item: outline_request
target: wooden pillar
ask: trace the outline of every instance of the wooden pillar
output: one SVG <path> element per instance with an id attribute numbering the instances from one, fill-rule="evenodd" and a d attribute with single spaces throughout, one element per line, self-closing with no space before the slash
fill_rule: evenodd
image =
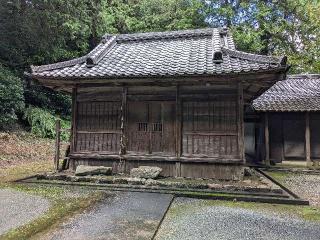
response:
<path id="1" fill-rule="evenodd" d="M 245 156 L 244 137 L 244 113 L 243 92 L 243 87 L 242 82 L 239 82 L 238 85 L 238 101 L 237 99 L 238 105 L 238 120 L 237 118 L 238 124 L 237 123 L 238 129 L 238 138 L 239 154 L 241 159 L 243 159 L 244 164 L 245 162 Z"/>
<path id="2" fill-rule="evenodd" d="M 60 139 L 61 133 L 61 126 L 60 119 L 59 119 L 57 120 L 56 121 L 56 125 L 55 132 L 56 130 L 55 145 L 55 149 L 54 164 L 54 168 L 56 171 L 59 170 L 59 166 L 60 152 L 60 143 L 61 137 Z"/>
<path id="3" fill-rule="evenodd" d="M 311 151 L 310 134 L 310 116 L 309 112 L 306 112 L 305 115 L 305 152 L 307 164 L 307 166 L 311 166 L 312 165 L 311 158 Z"/>
<path id="4" fill-rule="evenodd" d="M 284 115 L 280 114 L 281 116 L 280 115 L 281 125 L 281 162 L 285 161 L 285 155 L 284 142 L 285 144 L 284 137 L 284 126 L 283 121 L 284 123 L 283 116 Z"/>
<path id="5" fill-rule="evenodd" d="M 72 91 L 72 114 L 71 129 L 71 133 L 70 140 L 71 138 L 70 145 L 70 153 L 74 153 L 76 151 L 76 147 L 77 127 L 77 88 L 73 88 Z"/>
<path id="6" fill-rule="evenodd" d="M 119 154 L 120 158 L 118 166 L 118 172 L 121 173 L 125 172 L 126 168 L 126 161 L 121 157 L 126 154 L 127 148 L 127 103 L 127 91 L 128 91 L 127 87 L 123 87 L 122 90 L 121 112 L 121 124 L 120 129 L 121 127 L 120 143 L 120 147 Z"/>
<path id="7" fill-rule="evenodd" d="M 123 87 L 122 94 L 121 113 L 121 135 L 120 142 L 121 140 L 120 149 L 120 155 L 122 155 L 126 154 L 127 148 L 127 109 L 127 91 L 128 91 L 127 87 Z"/>
<path id="8" fill-rule="evenodd" d="M 176 144 L 176 155 L 177 159 L 176 166 L 176 177 L 180 177 L 181 175 L 181 164 L 179 160 L 181 156 L 182 152 L 182 133 L 181 135 L 182 121 L 181 103 L 180 94 L 180 87 L 178 86 L 176 86 L 176 115 L 175 122 Z"/>
<path id="9" fill-rule="evenodd" d="M 264 117 L 265 117 L 264 120 L 264 129 L 265 145 L 265 164 L 269 166 L 270 166 L 270 152 L 269 135 L 269 117 L 268 112 L 265 112 Z"/>

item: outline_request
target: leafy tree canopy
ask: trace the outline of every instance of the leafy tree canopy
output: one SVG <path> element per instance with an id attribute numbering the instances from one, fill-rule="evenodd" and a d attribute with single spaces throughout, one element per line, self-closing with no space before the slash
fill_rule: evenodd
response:
<path id="1" fill-rule="evenodd" d="M 17 77 L 11 72 L 7 69 L 0 65 L 0 129 L 4 129 L 17 120 L 17 114 L 22 112 L 24 105 L 23 89 L 21 80 Z"/>
<path id="2" fill-rule="evenodd" d="M 18 83 L 23 77 L 23 72 L 29 69 L 29 65 L 41 65 L 73 58 L 85 54 L 99 42 L 101 36 L 107 33 L 126 33 L 152 31 L 159 31 L 208 27 L 228 26 L 232 30 L 238 49 L 246 51 L 264 54 L 287 55 L 292 66 L 291 73 L 299 73 L 303 72 L 320 73 L 320 62 L 319 58 L 320 46 L 320 2 L 316 0 L 190 0 L 55 0 L 2 0 L 0 8 L 0 64 L 5 67 L 0 67 L 1 86 L 10 86 L 6 89 L 2 88 L 2 98 L 12 98 L 17 100 L 16 107 L 0 100 L 0 111 L 5 111 L 8 120 L 17 118 L 14 113 L 22 109 L 24 99 L 21 94 L 22 84 Z M 52 113 L 66 115 L 70 114 L 70 98 L 62 94 L 57 94 L 50 90 L 25 84 L 24 92 L 25 104 L 43 108 L 48 110 Z M 6 82 L 12 82 L 12 86 Z"/>
<path id="3" fill-rule="evenodd" d="M 242 50 L 252 52 L 264 54 L 287 55 L 292 66 L 292 72 L 297 73 L 303 72 L 320 73 L 320 61 L 319 57 L 320 47 L 320 19 L 318 15 L 320 12 L 320 1 L 294 0 L 249 0 L 245 1 L 235 0 L 221 0 L 219 1 L 205 1 L 207 5 L 207 20 L 211 25 L 216 26 L 224 25 L 230 27 L 233 32 L 237 47 Z"/>

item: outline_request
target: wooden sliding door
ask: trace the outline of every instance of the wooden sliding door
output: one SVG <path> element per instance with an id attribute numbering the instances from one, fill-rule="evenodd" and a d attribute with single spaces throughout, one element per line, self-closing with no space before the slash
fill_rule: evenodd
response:
<path id="1" fill-rule="evenodd" d="M 128 103 L 128 127 L 127 131 L 128 137 L 128 152 L 140 154 L 146 153 L 151 154 L 158 154 L 173 155 L 175 152 L 175 134 L 174 130 L 175 106 L 174 102 L 152 101 L 134 101 Z"/>

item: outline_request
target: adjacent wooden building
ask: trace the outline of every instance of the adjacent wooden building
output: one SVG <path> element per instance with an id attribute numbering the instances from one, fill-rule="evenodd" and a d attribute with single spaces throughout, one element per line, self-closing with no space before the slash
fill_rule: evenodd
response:
<path id="1" fill-rule="evenodd" d="M 261 142 L 259 152 L 264 152 L 265 156 L 264 158 L 267 164 L 271 161 L 276 163 L 287 160 L 291 161 L 298 160 L 306 161 L 310 165 L 314 162 L 319 162 L 320 158 L 320 75 L 312 74 L 307 74 L 303 75 L 290 75 L 286 80 L 278 82 L 258 98 L 253 101 L 253 108 L 260 113 L 262 126 L 261 136 L 265 139 Z"/>
<path id="2" fill-rule="evenodd" d="M 56 90 L 72 93 L 72 133 L 70 162 L 73 169 L 80 164 L 113 166 L 114 172 L 127 172 L 132 168 L 141 165 L 160 166 L 164 176 L 198 177 L 205 178 L 236 179 L 241 178 L 245 161 L 244 146 L 243 115 L 244 106 L 277 81 L 284 79 L 287 70 L 286 57 L 280 58 L 245 53 L 236 50 L 230 32 L 224 28 L 205 29 L 165 32 L 110 35 L 105 35 L 99 45 L 85 56 L 65 62 L 41 66 L 33 66 L 31 76 L 36 82 Z"/>

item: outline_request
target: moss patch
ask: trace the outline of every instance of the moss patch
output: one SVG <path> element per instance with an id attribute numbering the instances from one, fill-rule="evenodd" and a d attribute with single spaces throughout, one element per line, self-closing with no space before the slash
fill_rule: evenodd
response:
<path id="1" fill-rule="evenodd" d="M 282 171 L 266 171 L 267 174 L 276 180 L 282 183 L 289 177 L 293 175 L 294 175 L 294 173 L 290 173 Z"/>

